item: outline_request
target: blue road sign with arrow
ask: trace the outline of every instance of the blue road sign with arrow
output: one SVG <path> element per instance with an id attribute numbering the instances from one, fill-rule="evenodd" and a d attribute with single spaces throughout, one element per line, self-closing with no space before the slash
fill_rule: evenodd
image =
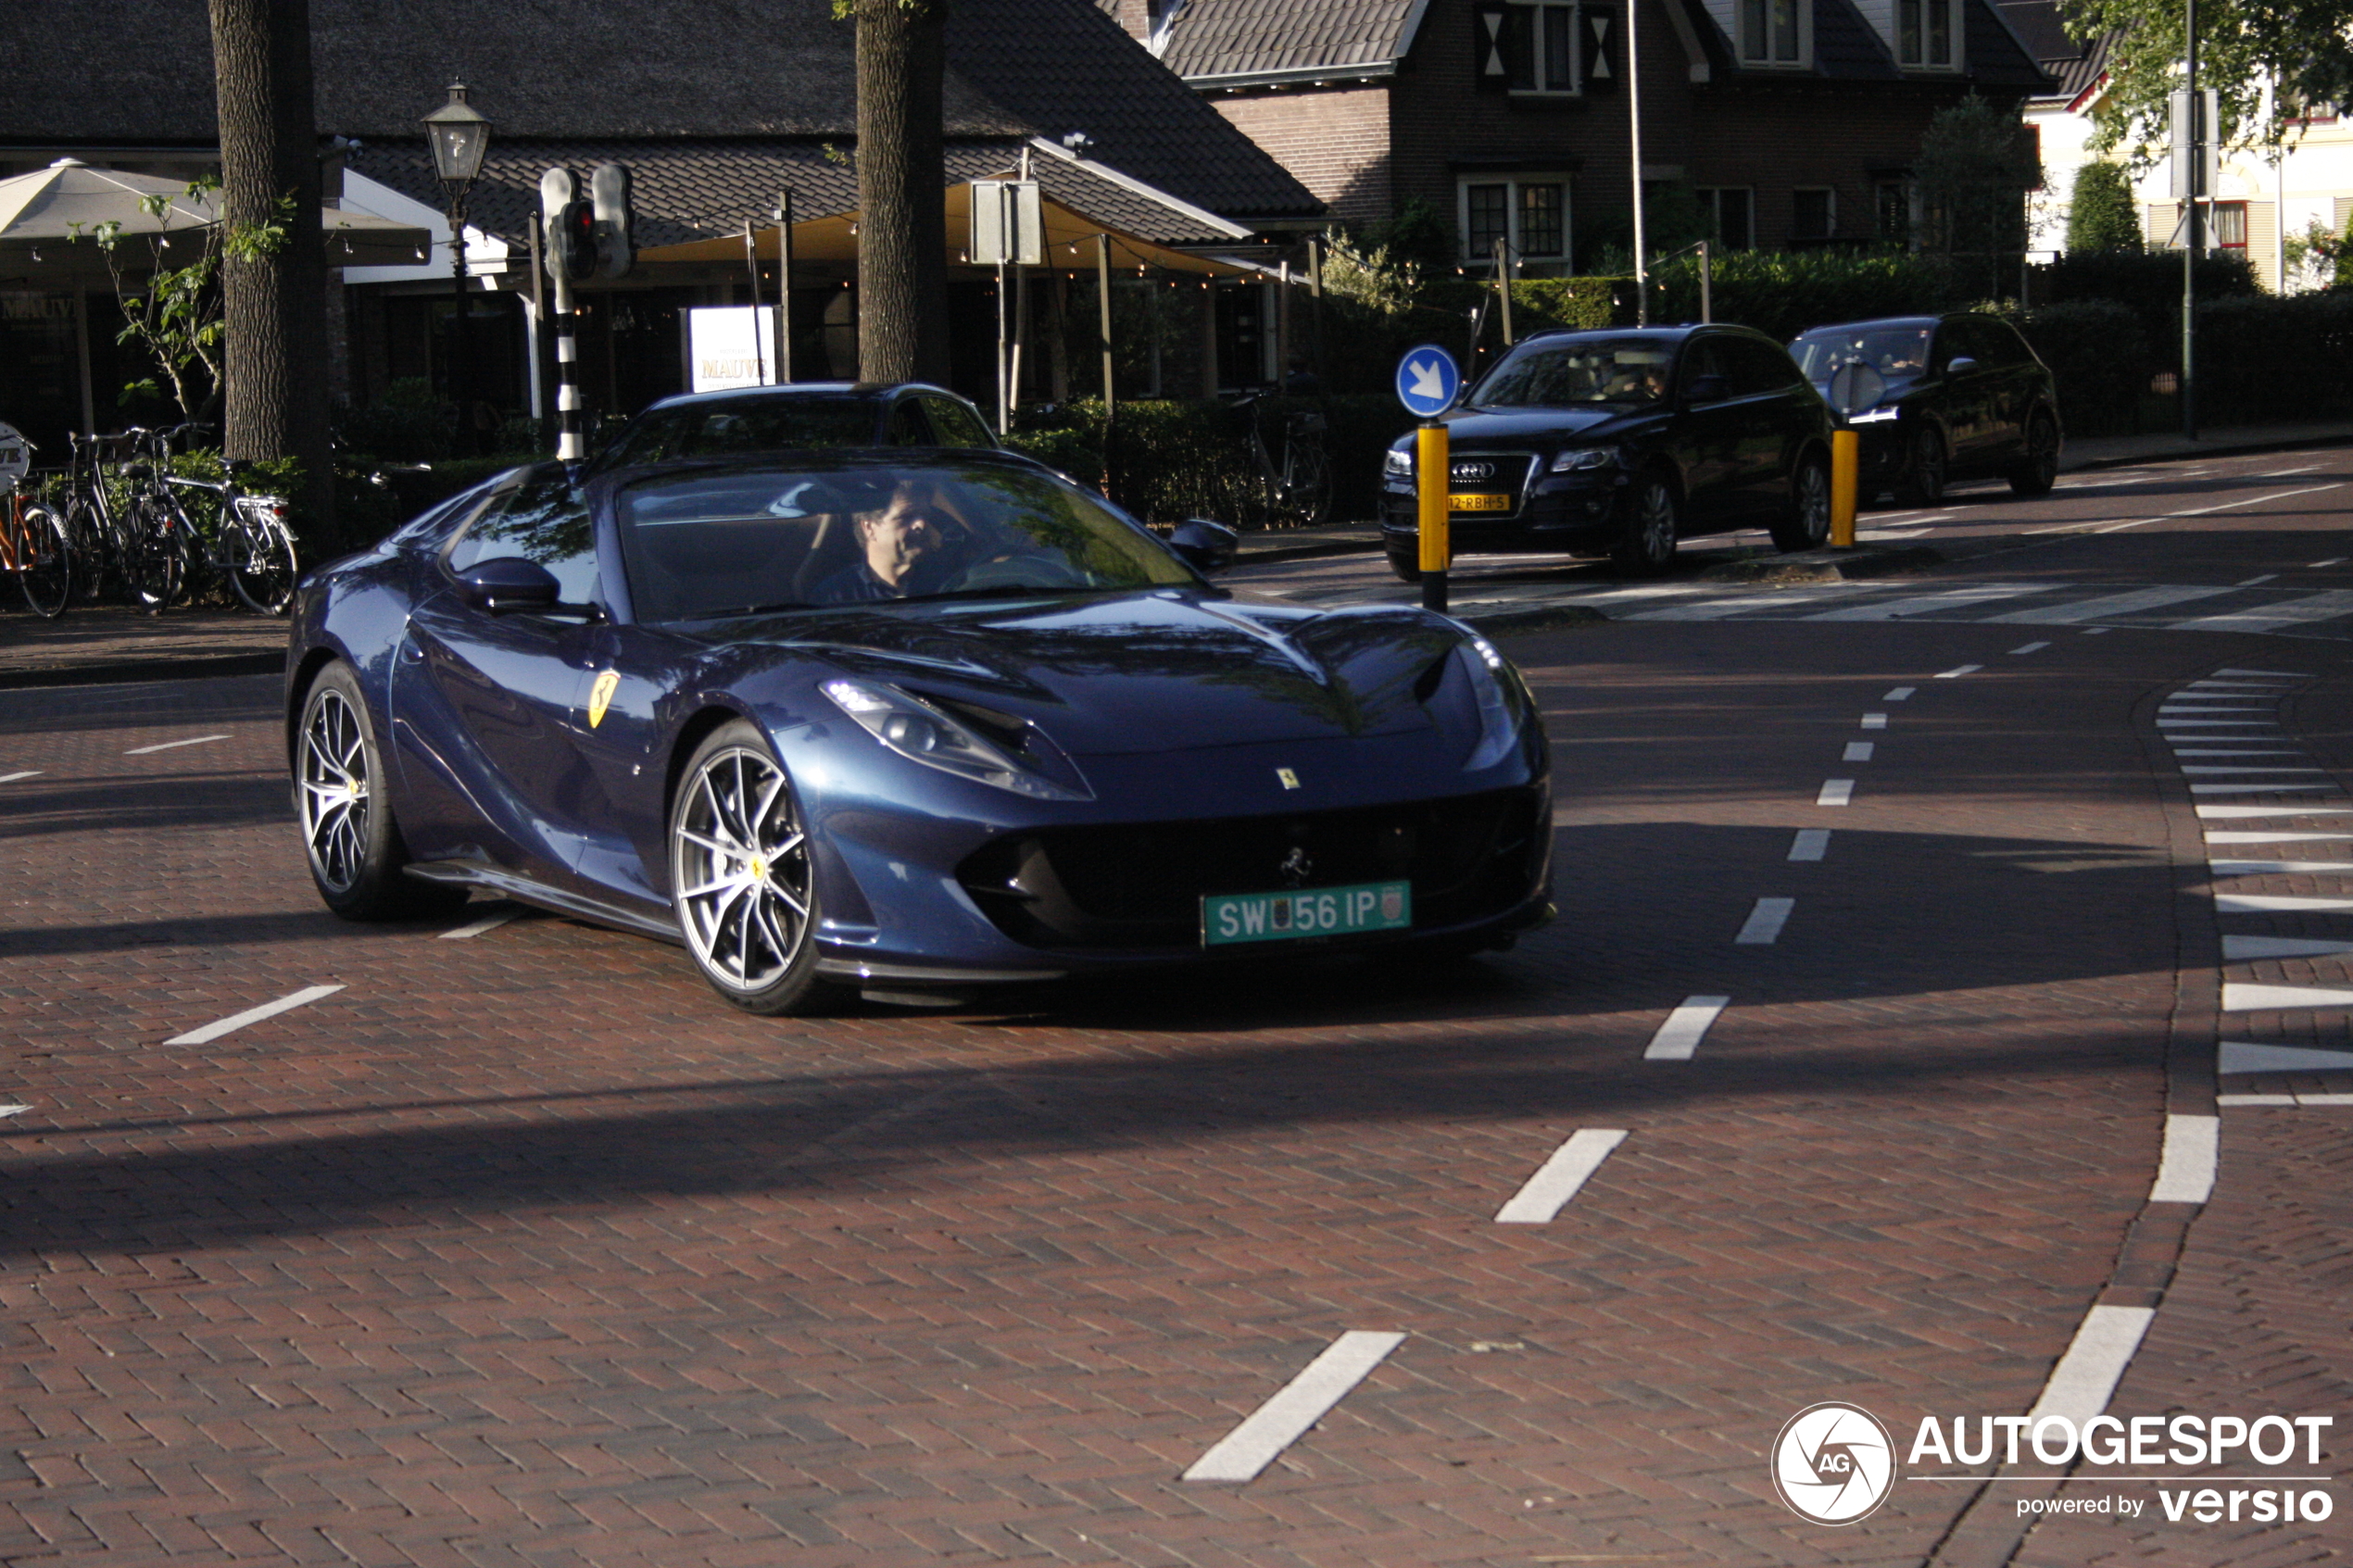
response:
<path id="1" fill-rule="evenodd" d="M 1398 396 L 1408 411 L 1421 418 L 1434 418 L 1453 405 L 1461 388 L 1461 373 L 1451 353 L 1432 344 L 1411 348 L 1402 358 L 1397 370 L 1395 384 Z"/>

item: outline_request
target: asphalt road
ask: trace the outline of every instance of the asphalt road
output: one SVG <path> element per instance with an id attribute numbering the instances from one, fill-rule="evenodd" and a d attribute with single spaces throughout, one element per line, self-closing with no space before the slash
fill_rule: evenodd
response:
<path id="1" fill-rule="evenodd" d="M 2332 451 L 2081 477 L 2045 503 L 1970 494 L 1936 517 L 1871 516 L 1963 558 L 1921 578 L 1786 589 L 1623 582 L 1588 565 L 1466 562 L 1457 598 L 1574 600 L 1611 621 L 1506 643 L 1540 691 L 1555 747 L 1560 918 L 1507 954 L 1434 972 L 1332 962 L 1239 982 L 1026 992 L 982 1009 L 757 1022 L 722 1009 L 674 948 L 487 902 L 437 926 L 346 927 L 317 906 L 291 825 L 269 678 L 0 692 L 0 827 L 8 870 L 1 981 L 0 1311 L 0 1563 L 1286 1564 L 2324 1562 L 2345 1553 L 2353 1380 L 2353 890 L 2332 868 L 2353 841 L 2353 655 L 2329 594 L 2353 617 L 2353 455 Z M 1919 1424 L 2104 1410 L 2115 1417 L 2332 1417 L 2314 1461 L 2052 1464 L 1915 1458 Z M 1778 1499 L 1769 1457 L 1792 1415 L 1829 1400 L 1875 1414 L 1898 1449 L 1883 1504 L 1843 1528 L 1809 1523 Z M 1298 598 L 1408 593 L 1375 557 L 1250 571 Z M 2230 1491 L 2294 1491 L 2300 1517 L 2281 1521 Z M 1808 1456 L 1874 1463 L 1849 1433 Z"/>

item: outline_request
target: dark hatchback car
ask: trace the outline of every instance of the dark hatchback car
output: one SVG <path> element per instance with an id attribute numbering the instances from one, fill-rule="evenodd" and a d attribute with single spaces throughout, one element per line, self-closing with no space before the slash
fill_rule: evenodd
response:
<path id="1" fill-rule="evenodd" d="M 1796 339 L 1791 352 L 1807 377 L 1860 438 L 1859 494 L 1867 498 L 1892 491 L 1906 504 L 1933 505 L 1954 479 L 2006 478 L 2019 495 L 2044 495 L 2055 483 L 2062 433 L 2052 374 L 2016 331 L 2000 319 L 1978 313 L 1873 320 L 1813 329 Z"/>
<path id="2" fill-rule="evenodd" d="M 1785 551 L 1819 546 L 1829 531 L 1831 411 L 1779 344 L 1744 327 L 1704 326 L 1538 332 L 1508 351 L 1443 418 L 1450 435 L 1449 516 L 1454 553 L 1544 550 L 1608 555 L 1630 571 L 1664 571 L 1682 536 L 1764 526 Z M 1410 432 L 1386 453 L 1381 519 L 1390 562 L 1401 579 L 1417 579 L 1415 437 Z"/>
<path id="3" fill-rule="evenodd" d="M 673 459 L 744 453 L 849 447 L 934 447 L 992 450 L 1000 446 L 975 406 L 952 392 L 925 383 L 805 383 L 671 396 L 656 401 L 636 416 L 588 466 L 592 471 Z"/>

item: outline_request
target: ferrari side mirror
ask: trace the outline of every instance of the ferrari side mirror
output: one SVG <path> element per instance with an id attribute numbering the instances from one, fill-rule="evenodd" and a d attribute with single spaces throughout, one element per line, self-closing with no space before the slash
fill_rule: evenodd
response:
<path id="1" fill-rule="evenodd" d="M 546 611 L 558 606 L 561 591 L 558 579 L 544 567 L 519 555 L 482 559 L 456 574 L 459 595 L 469 603 L 493 615 L 527 611 Z"/>
<path id="2" fill-rule="evenodd" d="M 1238 550 L 1239 536 L 1235 530 L 1209 520 L 1192 519 L 1176 525 L 1168 541 L 1170 547 L 1180 558 L 1199 571 L 1211 574 L 1229 567 Z"/>

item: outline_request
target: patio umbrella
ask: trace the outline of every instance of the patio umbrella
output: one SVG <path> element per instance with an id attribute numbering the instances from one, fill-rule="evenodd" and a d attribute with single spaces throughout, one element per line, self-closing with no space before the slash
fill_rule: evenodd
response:
<path id="1" fill-rule="evenodd" d="M 218 221 L 218 192 L 191 196 L 186 182 L 94 167 L 65 157 L 46 169 L 0 181 L 0 269 L 12 273 L 30 269 L 36 282 L 43 273 L 62 278 L 83 273 L 104 275 L 103 261 L 89 240 L 101 224 L 117 223 L 125 237 L 193 232 Z M 356 210 L 324 207 L 321 214 L 330 267 L 414 263 L 418 250 L 433 242 L 427 230 Z M 142 205 L 160 197 L 160 215 Z"/>

